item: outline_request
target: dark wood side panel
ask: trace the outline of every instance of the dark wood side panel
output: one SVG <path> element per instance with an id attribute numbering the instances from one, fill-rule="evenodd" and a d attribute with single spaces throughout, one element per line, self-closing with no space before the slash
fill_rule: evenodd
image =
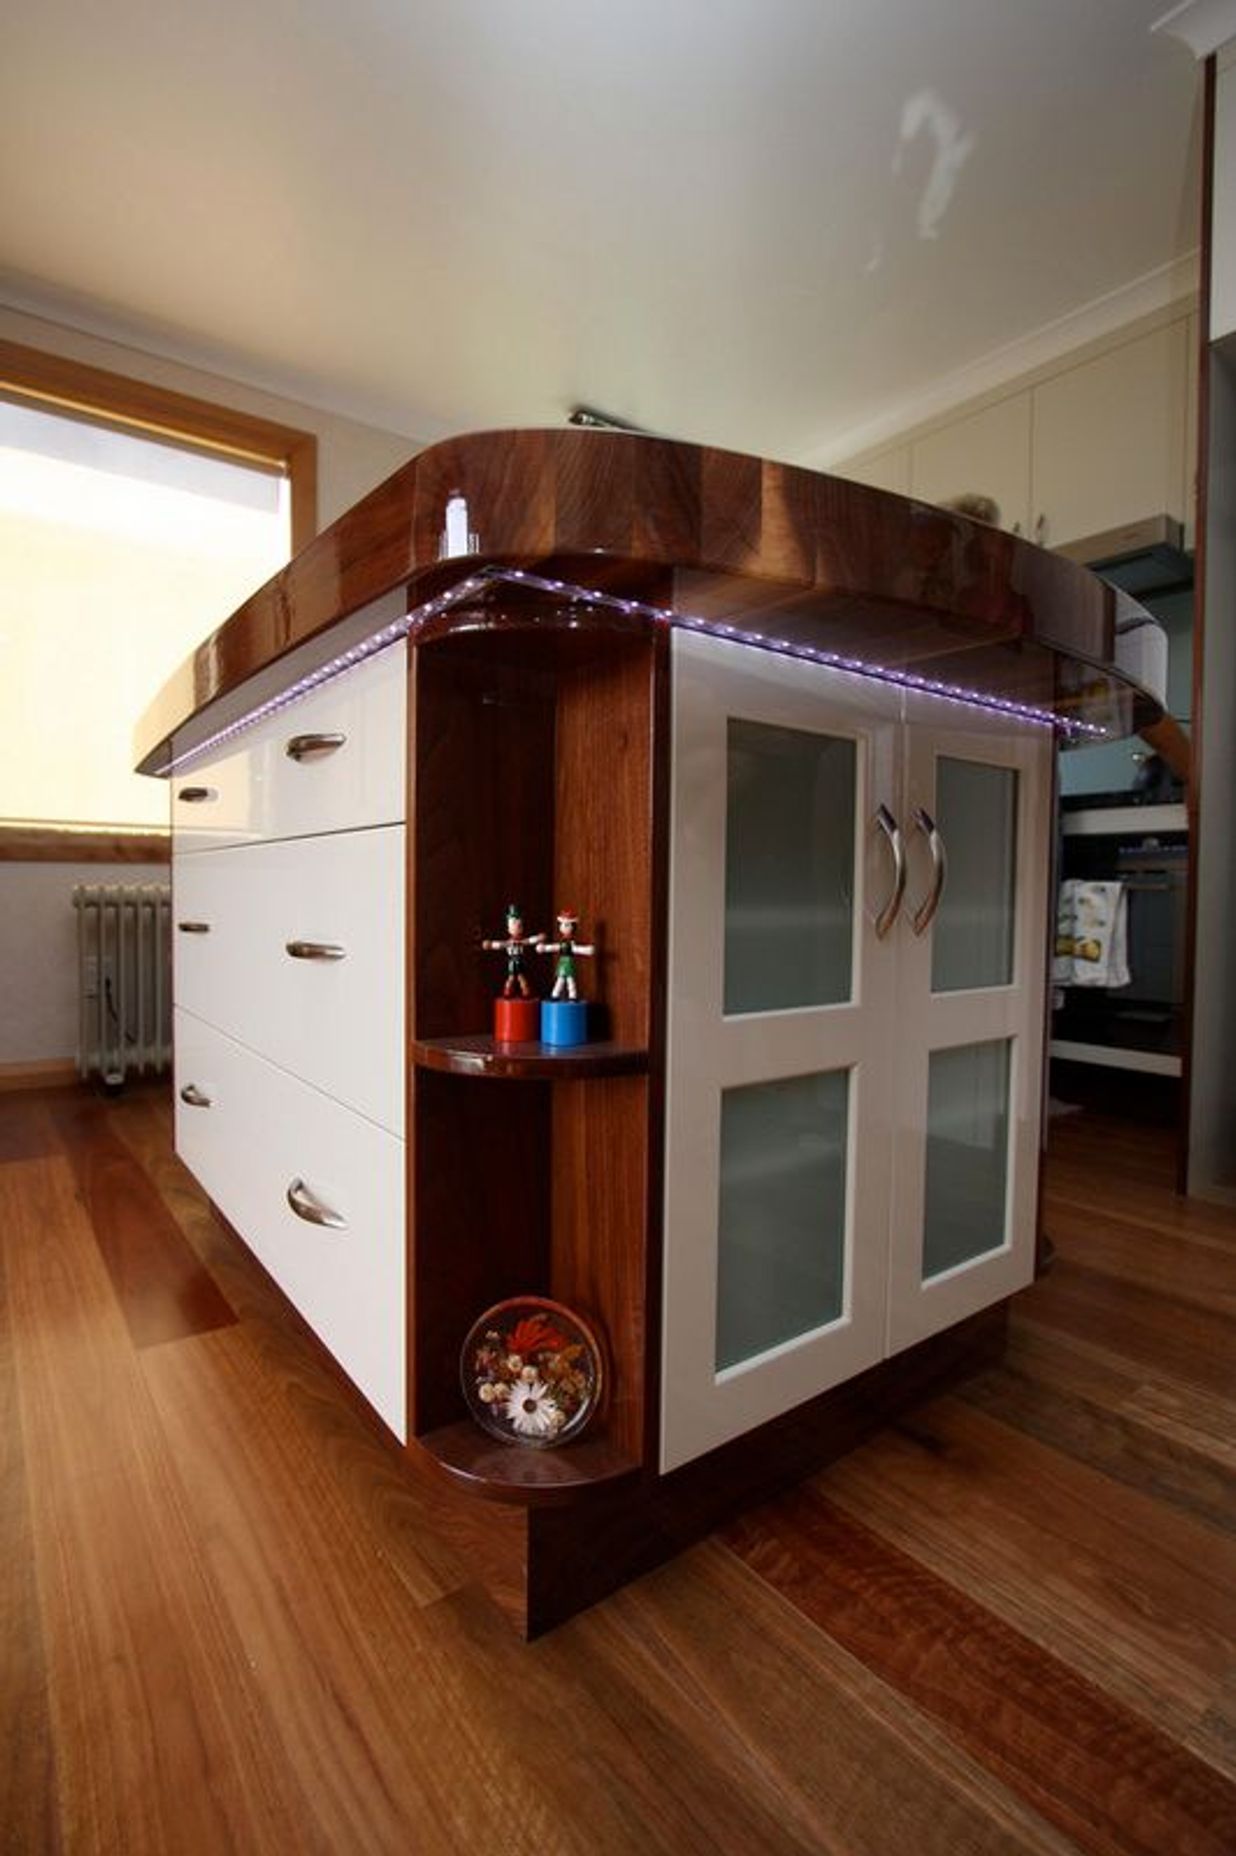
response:
<path id="1" fill-rule="evenodd" d="M 649 1038 L 653 956 L 653 718 L 660 644 L 646 628 L 594 636 L 538 627 L 538 614 L 516 600 L 476 615 L 481 630 L 420 644 L 414 652 L 415 742 L 412 871 L 414 1034 L 419 1040 L 487 1027 L 504 963 L 479 948 L 481 936 L 500 934 L 506 902 L 520 902 L 530 931 L 554 937 L 556 908 L 573 907 L 598 955 L 580 959 L 582 991 L 596 1006 L 594 1029 L 638 1050 Z M 421 1066 L 414 1082 L 411 1179 L 415 1432 L 435 1429 L 458 1415 L 457 1356 L 466 1329 L 487 1304 L 519 1292 L 546 1293 L 581 1307 L 605 1329 L 612 1355 L 610 1406 L 603 1428 L 611 1443 L 638 1461 L 643 1449 L 649 1121 L 647 1082 L 639 1074 L 535 1085 L 525 1079 L 439 1075 Z M 532 955 L 529 978 L 543 997 L 553 976 L 550 958 Z"/>
<path id="2" fill-rule="evenodd" d="M 414 1037 L 435 1037 L 492 1030 L 492 998 L 502 990 L 502 957 L 481 951 L 481 939 L 502 935 L 507 903 L 521 905 L 530 932 L 552 932 L 552 864 L 554 837 L 554 680 L 531 648 L 521 663 L 503 642 L 486 654 L 483 640 L 460 637 L 415 650 L 414 911 L 415 966 L 410 1031 Z"/>
<path id="3" fill-rule="evenodd" d="M 565 667 L 558 684 L 554 770 L 553 900 L 548 932 L 554 934 L 553 912 L 565 906 L 579 913 L 581 939 L 597 946 L 597 956 L 581 961 L 581 991 L 604 1007 L 604 1033 L 622 1045 L 647 1046 L 652 968 L 651 895 L 653 746 L 652 741 L 653 664 L 651 639 L 613 635 L 604 653 L 577 667 Z M 548 980 L 552 968 L 545 961 L 543 977 Z"/>
<path id="4" fill-rule="evenodd" d="M 413 1200 L 412 1297 L 409 1367 L 414 1432 L 429 1431 L 465 1415 L 458 1370 L 462 1345 L 473 1322 L 491 1305 L 512 1295 L 552 1293 L 550 1258 L 550 1083 L 473 1080 L 417 1069 L 411 1080 L 411 1173 Z"/>
<path id="5" fill-rule="evenodd" d="M 611 1385 L 603 1424 L 612 1441 L 635 1462 L 642 1458 L 644 1425 L 646 1320 L 643 1297 L 646 1266 L 647 1083 L 643 1077 L 612 1077 L 553 1086 L 553 1219 L 552 1274 L 556 1298 L 595 1317 L 604 1330 L 610 1357 Z"/>
<path id="6" fill-rule="evenodd" d="M 911 1349 L 662 1479 L 647 1475 L 641 1486 L 620 1485 L 568 1510 L 547 1507 L 529 1510 L 528 1634 L 537 1635 L 673 1555 L 752 1503 L 767 1499 L 845 1453 L 929 1393 L 998 1359 L 1006 1341 L 1007 1305 L 1001 1304 Z"/>

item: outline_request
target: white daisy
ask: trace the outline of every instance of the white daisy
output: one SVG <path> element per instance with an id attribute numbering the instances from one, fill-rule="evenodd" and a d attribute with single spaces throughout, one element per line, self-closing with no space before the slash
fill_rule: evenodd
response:
<path id="1" fill-rule="evenodd" d="M 505 1410 L 507 1418 L 516 1431 L 527 1436 L 545 1437 L 553 1434 L 561 1425 L 561 1414 L 557 1405 L 543 1382 L 536 1380 L 532 1383 L 518 1382 L 511 1387 L 507 1395 Z"/>

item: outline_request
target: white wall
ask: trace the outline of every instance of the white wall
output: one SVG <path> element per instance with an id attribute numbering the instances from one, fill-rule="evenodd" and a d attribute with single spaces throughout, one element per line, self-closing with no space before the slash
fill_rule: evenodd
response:
<path id="1" fill-rule="evenodd" d="M 1216 88 L 1214 143 L 1210 335 L 1213 342 L 1236 332 L 1236 40 L 1219 51 Z"/>
<path id="2" fill-rule="evenodd" d="M 166 879 L 167 867 L 0 863 L 0 1065 L 73 1058 L 76 1042 L 77 1011 L 76 924 L 70 898 L 74 882 L 137 882 Z M 0 306 L 0 337 L 315 433 L 318 438 L 319 527 L 326 526 L 422 448 L 418 439 L 368 426 L 148 354 L 136 348 L 91 336 Z"/>
<path id="3" fill-rule="evenodd" d="M 0 1065 L 73 1058 L 77 1035 L 77 982 L 76 917 L 71 898 L 75 883 L 144 883 L 168 881 L 168 865 L 118 865 L 50 863 L 0 863 Z"/>

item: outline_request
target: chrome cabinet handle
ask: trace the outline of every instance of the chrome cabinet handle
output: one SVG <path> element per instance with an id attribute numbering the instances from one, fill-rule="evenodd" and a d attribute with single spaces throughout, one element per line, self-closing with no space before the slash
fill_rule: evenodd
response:
<path id="1" fill-rule="evenodd" d="M 1034 526 L 1034 539 L 1036 544 L 1040 546 L 1046 545 L 1047 525 L 1047 518 L 1045 513 L 1040 513 L 1036 519 Z"/>
<path id="2" fill-rule="evenodd" d="M 181 789 L 177 796 L 180 801 L 186 803 L 200 803 L 214 800 L 218 797 L 217 790 L 207 786 L 188 786 Z"/>
<path id="3" fill-rule="evenodd" d="M 285 943 L 285 951 L 292 958 L 302 960 L 312 960 L 333 961 L 345 958 L 345 949 L 339 945 L 302 940 L 295 940 Z"/>
<path id="4" fill-rule="evenodd" d="M 293 1213 L 303 1220 L 312 1224 L 333 1229 L 347 1229 L 346 1220 L 315 1197 L 301 1178 L 297 1176 L 289 1185 L 286 1192 L 286 1201 Z"/>
<path id="5" fill-rule="evenodd" d="M 947 860 L 944 841 L 932 817 L 923 807 L 919 806 L 913 812 L 913 825 L 925 836 L 932 863 L 932 883 L 928 895 L 911 917 L 912 930 L 916 936 L 921 936 L 934 918 L 943 894 L 947 877 Z"/>
<path id="6" fill-rule="evenodd" d="M 893 861 L 893 886 L 888 898 L 872 919 L 876 936 L 882 939 L 891 928 L 900 909 L 905 890 L 907 873 L 904 846 L 901 833 L 896 820 L 886 806 L 881 803 L 875 813 L 873 823 L 883 834 L 889 846 Z"/>
<path id="7" fill-rule="evenodd" d="M 212 1106 L 212 1098 L 206 1094 L 194 1084 L 186 1084 L 179 1092 L 181 1101 L 187 1105 L 197 1108 L 208 1108 Z"/>
<path id="8" fill-rule="evenodd" d="M 336 732 L 298 734 L 289 738 L 285 746 L 285 755 L 298 762 L 332 753 L 344 745 L 347 738 L 344 733 Z"/>
<path id="9" fill-rule="evenodd" d="M 197 935 L 210 933 L 211 924 L 207 922 L 194 920 L 182 920 L 177 923 L 178 932 Z"/>

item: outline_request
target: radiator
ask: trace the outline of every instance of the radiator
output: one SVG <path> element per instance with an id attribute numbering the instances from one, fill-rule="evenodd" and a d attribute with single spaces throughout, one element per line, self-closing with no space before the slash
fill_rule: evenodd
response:
<path id="1" fill-rule="evenodd" d="M 82 1078 L 98 1076 L 109 1086 L 120 1086 L 130 1074 L 157 1074 L 171 1063 L 171 1000 L 170 885 L 123 885 L 78 884 L 73 890 L 79 962 L 79 1025 L 77 1063 Z"/>

